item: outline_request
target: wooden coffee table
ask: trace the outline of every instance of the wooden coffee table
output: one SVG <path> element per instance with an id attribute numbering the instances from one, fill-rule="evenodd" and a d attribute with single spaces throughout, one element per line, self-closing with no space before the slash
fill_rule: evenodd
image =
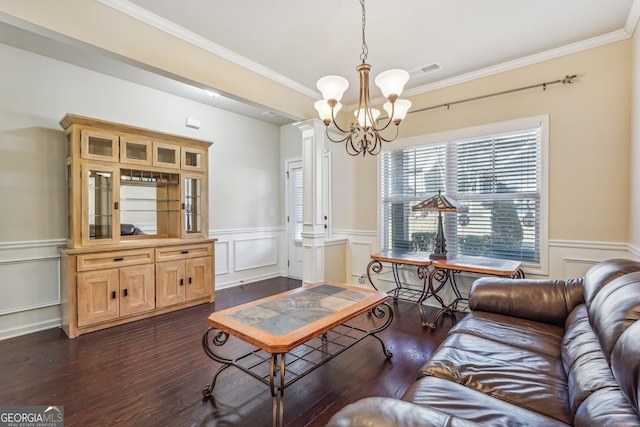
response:
<path id="1" fill-rule="evenodd" d="M 210 358 L 222 364 L 203 391 L 203 397 L 210 398 L 218 375 L 229 366 L 236 367 L 269 387 L 273 398 L 273 425 L 283 425 L 285 388 L 368 336 L 374 337 L 381 343 L 383 353 L 388 360 L 392 354 L 377 334 L 389 326 L 393 318 L 393 311 L 385 301 L 389 298 L 386 293 L 340 284 L 320 283 L 306 286 L 217 312 L 212 313 L 208 319 L 209 327 L 202 337 L 203 349 Z M 228 341 L 230 334 L 256 347 L 250 352 L 234 357 L 225 357 L 219 354 L 219 349 Z M 367 329 L 347 324 L 352 319 L 365 313 L 372 317 L 372 329 Z"/>

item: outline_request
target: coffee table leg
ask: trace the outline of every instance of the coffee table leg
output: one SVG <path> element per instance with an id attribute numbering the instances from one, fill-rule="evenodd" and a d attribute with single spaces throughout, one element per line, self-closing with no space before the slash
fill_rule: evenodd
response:
<path id="1" fill-rule="evenodd" d="M 285 377 L 285 366 L 286 368 L 285 357 L 286 353 L 277 353 L 271 355 L 270 368 L 270 387 L 273 400 L 272 409 L 272 423 L 273 427 L 282 427 L 284 424 L 284 399 Z M 278 355 L 280 360 L 280 365 L 278 368 Z"/>
<path id="2" fill-rule="evenodd" d="M 382 319 L 386 317 L 386 322 L 379 327 L 369 331 L 368 332 L 369 335 L 377 339 L 381 343 L 383 352 L 388 360 L 393 356 L 392 352 L 387 349 L 385 344 L 381 338 L 376 334 L 386 329 L 391 323 L 393 319 L 394 314 L 392 308 L 386 303 L 384 303 L 378 306 L 377 306 L 370 310 L 370 314 L 378 319 Z"/>
<path id="3" fill-rule="evenodd" d="M 226 333 L 213 328 L 208 328 L 206 332 L 203 334 L 202 341 L 202 345 L 205 352 L 212 359 L 222 364 L 222 366 L 217 370 L 212 379 L 210 384 L 206 385 L 203 390 L 202 393 L 205 398 L 210 397 L 215 386 L 218 375 L 224 370 L 233 364 L 232 360 L 222 357 L 215 353 L 209 346 L 209 333 L 216 332 L 211 342 L 216 346 L 221 346 L 225 344 L 229 338 L 229 334 Z"/>

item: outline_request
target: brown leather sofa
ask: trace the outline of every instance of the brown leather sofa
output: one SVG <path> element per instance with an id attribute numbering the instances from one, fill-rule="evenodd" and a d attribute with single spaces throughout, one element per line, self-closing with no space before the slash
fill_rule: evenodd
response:
<path id="1" fill-rule="evenodd" d="M 475 280 L 470 292 L 470 313 L 452 328 L 448 337 L 420 369 L 417 381 L 398 399 L 379 397 L 366 398 L 346 406 L 331 418 L 328 426 L 567 426 L 640 426 L 640 396 L 638 389 L 640 382 L 640 288 L 640 263 L 627 260 L 612 260 L 598 263 L 588 271 L 584 278 L 566 281 L 486 278 Z"/>

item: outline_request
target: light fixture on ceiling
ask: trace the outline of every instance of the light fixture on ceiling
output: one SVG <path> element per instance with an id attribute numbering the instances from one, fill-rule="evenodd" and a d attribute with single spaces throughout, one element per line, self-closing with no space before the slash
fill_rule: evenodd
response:
<path id="1" fill-rule="evenodd" d="M 366 63 L 368 51 L 365 39 L 366 13 L 364 0 L 360 0 L 362 8 L 362 53 L 360 57 L 362 62 L 356 69 L 359 74 L 359 81 L 360 85 L 358 107 L 354 113 L 357 120 L 351 124 L 349 130 L 344 130 L 335 122 L 335 116 L 342 107 L 340 101 L 348 86 L 348 82 L 345 78 L 338 76 L 326 76 L 317 81 L 317 87 L 322 93 L 324 99 L 313 104 L 326 126 L 327 138 L 333 142 L 339 143 L 344 142 L 348 153 L 353 156 L 369 153 L 376 156 L 381 150 L 383 141 L 390 142 L 396 139 L 398 135 L 400 122 L 404 119 L 411 105 L 411 101 L 398 99 L 405 85 L 409 78 L 409 74 L 403 70 L 389 70 L 378 75 L 375 80 L 375 84 L 379 87 L 388 101 L 383 106 L 388 115 L 388 121 L 382 126 L 378 126 L 377 121 L 380 111 L 371 107 L 369 84 L 370 65 Z M 346 136 L 342 139 L 335 140 L 330 137 L 328 128 L 331 123 Z M 384 138 L 381 133 L 392 123 L 396 125 L 395 137 L 390 138 Z"/>
<path id="2" fill-rule="evenodd" d="M 220 95 L 220 94 L 212 90 L 208 89 L 204 89 L 204 92 L 209 96 L 213 98 L 219 97 Z"/>

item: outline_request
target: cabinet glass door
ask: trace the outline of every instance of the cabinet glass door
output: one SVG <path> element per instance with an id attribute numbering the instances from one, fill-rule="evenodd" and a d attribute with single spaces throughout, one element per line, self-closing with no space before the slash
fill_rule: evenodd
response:
<path id="1" fill-rule="evenodd" d="M 117 134 L 113 134 L 102 132 L 86 130 L 82 130 L 81 135 L 81 157 L 85 159 L 114 162 L 119 162 L 119 137 Z"/>
<path id="2" fill-rule="evenodd" d="M 83 199 L 83 228 L 82 239 L 84 244 L 99 243 L 105 243 L 110 240 L 115 241 L 119 240 L 119 232 L 115 234 L 115 230 L 119 227 L 119 221 L 114 212 L 117 207 L 113 200 L 118 200 L 118 191 L 119 187 L 115 185 L 119 182 L 117 178 L 117 170 L 102 166 L 94 167 L 85 165 L 83 168 L 83 178 L 85 190 L 85 197 Z"/>
<path id="3" fill-rule="evenodd" d="M 199 234 L 202 232 L 202 208 L 201 193 L 202 179 L 199 177 L 190 177 L 188 176 L 184 178 L 184 197 L 183 201 L 184 221 L 184 231 L 186 235 Z"/>
<path id="4" fill-rule="evenodd" d="M 153 165 L 155 166 L 176 169 L 180 168 L 180 146 L 170 144 L 157 142 L 153 142 Z"/>
<path id="5" fill-rule="evenodd" d="M 125 137 L 121 137 L 121 163 L 144 165 L 152 165 L 152 143 L 151 141 Z"/>
<path id="6" fill-rule="evenodd" d="M 181 169 L 185 170 L 200 171 L 205 171 L 206 151 L 202 149 L 187 147 L 182 147 Z"/>

